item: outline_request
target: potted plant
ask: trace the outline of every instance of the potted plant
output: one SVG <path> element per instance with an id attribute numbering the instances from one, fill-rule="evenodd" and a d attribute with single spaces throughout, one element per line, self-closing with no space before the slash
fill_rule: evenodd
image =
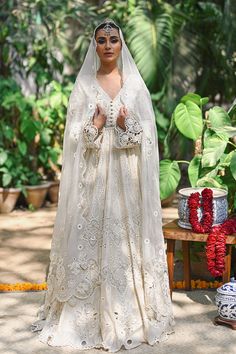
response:
<path id="1" fill-rule="evenodd" d="M 34 108 L 36 103 L 34 95 L 27 97 L 23 96 L 19 87 L 13 79 L 6 79 L 2 78 L 0 86 L 2 93 L 0 104 L 2 118 L 1 123 L 1 138 L 0 143 L 2 156 L 1 161 L 2 184 L 5 186 L 21 186 L 21 189 L 26 198 L 27 202 L 37 208 L 41 206 L 45 198 L 49 185 L 42 181 L 43 177 L 43 171 L 40 171 L 39 156 L 39 151 L 40 133 L 44 133 L 44 127 L 43 123 L 36 115 Z M 38 201 L 34 200 L 36 192 L 40 194 Z M 31 198 L 32 193 L 35 195 L 33 201 Z M 34 188 L 37 183 L 39 188 Z"/>
<path id="2" fill-rule="evenodd" d="M 72 88 L 72 83 L 65 86 L 54 80 L 49 84 L 47 95 L 38 100 L 35 108 L 38 116 L 43 123 L 43 129 L 40 133 L 40 137 L 38 147 L 38 165 L 42 167 L 47 180 L 51 183 L 48 192 L 49 199 L 53 203 L 58 203 L 59 182 L 59 178 L 61 171 L 61 158 L 63 141 L 64 125 L 69 94 Z"/>
<path id="3" fill-rule="evenodd" d="M 228 207 L 228 213 L 232 214 L 236 207 L 236 145 L 234 139 L 236 135 L 236 129 L 235 125 L 236 121 L 235 116 L 236 105 L 233 105 L 228 112 L 223 108 L 218 106 L 212 107 L 204 111 L 203 108 L 208 101 L 208 98 L 203 98 L 194 93 L 189 93 L 181 98 L 180 102 L 176 107 L 172 115 L 170 127 L 165 140 L 166 158 L 160 161 L 160 183 L 161 199 L 167 198 L 175 192 L 181 177 L 181 172 L 178 164 L 183 163 L 189 165 L 187 170 L 190 188 L 201 187 L 207 187 L 223 189 L 227 191 Z M 170 133 L 174 126 L 183 135 L 193 141 L 192 158 L 190 161 L 182 160 L 172 160 L 170 155 L 169 142 Z M 192 270 L 198 275 L 196 269 L 198 264 L 202 263 L 202 253 L 205 249 L 205 243 L 195 243 L 191 250 Z M 196 261 L 200 258 L 200 262 Z M 207 277 L 207 274 L 202 275 Z"/>
<path id="4" fill-rule="evenodd" d="M 24 149 L 24 148 L 18 140 L 16 134 L 19 115 L 19 111 L 16 107 L 16 103 L 12 104 L 8 101 L 19 102 L 22 96 L 18 87 L 14 80 L 10 79 L 6 79 L 1 77 L 0 84 L 1 97 L 0 98 L 0 113 L 1 117 L 0 124 L 0 212 L 4 213 L 11 212 L 14 208 L 21 191 L 24 180 L 24 176 L 22 173 L 22 154 L 19 152 Z"/>
<path id="5" fill-rule="evenodd" d="M 214 187 L 228 190 L 229 213 L 232 213 L 236 205 L 236 145 L 233 139 L 236 135 L 235 118 L 236 105 L 233 105 L 227 113 L 222 107 L 216 106 L 211 108 L 205 112 L 203 110 L 204 105 L 208 102 L 208 98 L 203 98 L 194 93 L 189 93 L 181 98 L 180 102 L 176 107 L 172 115 L 170 127 L 165 140 L 165 146 L 168 154 L 169 149 L 168 144 L 169 135 L 174 125 L 180 133 L 194 142 L 195 148 L 191 161 L 180 160 L 176 161 L 170 158 L 166 158 L 160 161 L 160 184 L 161 200 L 168 197 L 177 189 L 181 175 L 179 164 L 184 163 L 188 164 L 188 176 L 191 187 Z"/>
<path id="6" fill-rule="evenodd" d="M 25 191 L 25 197 L 27 202 L 29 206 L 31 206 L 35 209 L 37 209 L 41 207 L 45 201 L 46 195 L 50 186 L 49 182 L 43 180 L 41 174 L 38 172 L 33 171 L 27 168 L 26 171 L 26 183 L 28 183 L 24 185 Z"/>
<path id="7" fill-rule="evenodd" d="M 8 213 L 12 211 L 15 206 L 19 196 L 22 189 L 22 178 L 19 157 L 14 155 L 9 152 L 5 151 L 0 147 L 0 213 Z M 15 166 L 19 166 L 16 170 Z"/>

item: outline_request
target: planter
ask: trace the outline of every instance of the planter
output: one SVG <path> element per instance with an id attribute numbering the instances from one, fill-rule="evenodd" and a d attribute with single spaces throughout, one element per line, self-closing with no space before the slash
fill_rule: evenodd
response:
<path id="1" fill-rule="evenodd" d="M 163 208 L 170 207 L 172 204 L 176 195 L 176 193 L 173 193 L 173 194 L 169 196 L 169 197 L 162 200 L 161 201 L 161 205 Z"/>
<path id="2" fill-rule="evenodd" d="M 222 189 L 214 188 L 210 188 L 213 192 L 213 214 L 214 218 L 213 221 L 213 226 L 223 223 L 227 219 L 228 215 L 227 191 Z M 178 225 L 181 227 L 188 229 L 192 229 L 191 225 L 189 222 L 189 217 L 188 198 L 191 193 L 197 192 L 201 193 L 204 187 L 194 188 L 184 188 L 179 190 L 179 195 L 178 212 L 179 216 Z M 198 217 L 200 222 L 203 213 L 202 208 L 198 208 Z"/>
<path id="3" fill-rule="evenodd" d="M 21 191 L 19 188 L 0 188 L 0 213 L 10 213 L 14 208 Z"/>
<path id="4" fill-rule="evenodd" d="M 216 304 L 218 309 L 218 313 L 221 319 L 229 321 L 233 321 L 236 326 L 236 279 L 232 278 L 230 282 L 222 285 L 222 286 L 217 289 L 217 293 L 215 297 Z"/>
<path id="5" fill-rule="evenodd" d="M 50 186 L 50 183 L 48 182 L 43 182 L 42 184 L 33 186 L 26 186 L 25 185 L 27 194 L 26 199 L 28 205 L 31 204 L 32 204 L 34 208 L 38 209 L 39 208 L 43 205 L 46 195 Z"/>
<path id="6" fill-rule="evenodd" d="M 195 279 L 200 279 L 209 281 L 213 278 L 210 272 L 208 271 L 207 266 L 207 260 L 205 251 L 201 251 L 196 252 L 195 250 L 194 254 L 198 259 L 199 257 L 199 261 L 195 260 L 191 260 L 191 274 L 194 280 Z"/>
<path id="7" fill-rule="evenodd" d="M 49 181 L 50 185 L 48 191 L 49 198 L 52 203 L 58 203 L 59 189 L 59 185 L 60 181 L 58 180 L 56 181 Z"/>

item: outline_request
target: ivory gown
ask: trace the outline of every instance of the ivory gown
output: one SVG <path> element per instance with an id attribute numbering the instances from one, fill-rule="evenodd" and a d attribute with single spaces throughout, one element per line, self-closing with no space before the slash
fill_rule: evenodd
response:
<path id="1" fill-rule="evenodd" d="M 43 329 L 39 335 L 39 340 L 53 346 L 63 346 L 68 345 L 79 349 L 83 349 L 104 347 L 112 352 L 118 351 L 123 344 L 128 350 L 135 347 L 146 341 L 152 344 L 166 339 L 168 333 L 172 333 L 173 319 L 169 294 L 167 269 L 165 263 L 160 260 L 149 266 L 154 266 L 159 285 L 155 290 L 154 294 L 157 298 L 159 308 L 157 316 L 153 307 L 146 303 L 144 288 L 144 273 L 148 282 L 148 274 L 142 266 L 141 235 L 141 222 L 140 153 L 140 147 L 143 130 L 134 114 L 126 118 L 126 133 L 116 125 L 116 119 L 120 108 L 123 104 L 122 99 L 123 87 L 113 101 L 95 80 L 94 87 L 97 91 L 96 99 L 105 111 L 108 119 L 100 134 L 89 118 L 83 128 L 84 143 L 87 148 L 85 154 L 86 166 L 85 179 L 86 183 L 85 194 L 85 200 L 89 201 L 84 214 L 86 221 L 85 228 L 79 222 L 77 227 L 79 231 L 77 244 L 78 256 L 73 258 L 68 266 L 73 274 L 80 279 L 79 289 L 80 295 L 87 294 L 91 282 L 94 285 L 90 296 L 80 299 L 73 297 L 64 302 L 54 301 L 48 315 Z M 63 276 L 62 260 L 58 259 L 57 278 Z M 71 139 L 78 139 L 78 132 L 76 126 L 70 132 Z M 144 238 L 145 247 L 152 247 L 149 238 Z M 164 248 L 159 249 L 159 258 L 163 259 Z M 149 291 L 153 291 L 153 281 L 150 277 Z M 81 210 L 82 206 L 78 203 L 77 207 Z"/>

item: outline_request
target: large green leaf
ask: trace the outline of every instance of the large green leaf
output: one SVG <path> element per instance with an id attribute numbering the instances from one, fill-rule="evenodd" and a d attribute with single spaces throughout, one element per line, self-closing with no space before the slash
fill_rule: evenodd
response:
<path id="1" fill-rule="evenodd" d="M 217 162 L 220 158 L 221 156 L 224 152 L 227 145 L 228 139 L 227 135 L 218 133 L 218 134 L 215 133 L 205 139 L 204 140 L 204 145 L 202 161 L 202 167 L 210 167 L 215 166 Z"/>
<path id="2" fill-rule="evenodd" d="M 209 98 L 207 97 L 202 97 L 199 95 L 195 93 L 190 93 L 192 92 L 188 93 L 181 98 L 181 102 L 184 103 L 188 102 L 186 101 L 191 101 L 201 107 L 202 106 L 206 104 L 207 102 L 208 104 Z"/>
<path id="3" fill-rule="evenodd" d="M 166 80 L 171 66 L 173 46 L 174 31 L 173 28 L 173 21 L 170 15 L 158 4 L 151 4 L 153 5 L 142 8 L 138 7 L 128 22 L 127 32 L 126 30 L 129 47 L 134 57 L 136 63 L 147 85 L 154 91 L 161 90 L 163 84 Z M 153 11 L 157 12 L 153 16 Z"/>
<path id="4" fill-rule="evenodd" d="M 181 102 L 184 103 L 188 102 L 186 101 L 191 101 L 198 105 L 199 107 L 201 103 L 201 96 L 197 94 L 193 93 L 189 93 L 185 95 L 181 98 Z"/>
<path id="5" fill-rule="evenodd" d="M 50 143 L 52 131 L 51 129 L 45 128 L 45 129 L 41 131 L 40 136 L 42 140 L 42 143 L 46 145 L 49 145 Z"/>
<path id="6" fill-rule="evenodd" d="M 3 187 L 7 187 L 10 183 L 12 179 L 12 176 L 8 173 L 4 173 L 2 179 L 3 183 Z"/>
<path id="7" fill-rule="evenodd" d="M 222 154 L 221 158 L 220 159 L 220 166 L 223 167 L 229 167 L 231 162 L 231 160 L 235 152 L 236 151 L 230 151 L 232 152 Z"/>
<path id="8" fill-rule="evenodd" d="M 195 155 L 193 159 L 191 161 L 188 168 L 188 176 L 192 187 L 195 187 L 198 179 L 199 177 L 199 170 L 201 162 L 202 155 Z"/>
<path id="9" fill-rule="evenodd" d="M 236 136 L 236 127 L 230 126 L 224 126 L 217 128 L 213 128 L 215 132 L 224 133 L 228 135 L 228 137 L 232 137 Z"/>
<path id="10" fill-rule="evenodd" d="M 201 135 L 203 127 L 202 115 L 201 110 L 198 106 L 198 105 L 191 101 L 186 101 L 185 104 L 183 103 L 178 104 L 174 112 L 174 120 L 177 127 L 182 134 L 187 137 L 193 140 L 195 140 Z"/>
<path id="11" fill-rule="evenodd" d="M 235 99 L 232 105 L 229 109 L 228 112 L 227 112 L 231 119 L 236 113 L 236 101 Z"/>
<path id="12" fill-rule="evenodd" d="M 7 159 L 7 153 L 5 151 L 1 151 L 3 152 L 0 152 L 0 165 L 3 165 Z"/>
<path id="13" fill-rule="evenodd" d="M 199 179 L 197 183 L 197 187 L 210 187 L 221 188 L 226 189 L 226 187 L 223 183 L 223 182 L 221 183 L 215 179 L 210 177 L 202 177 L 204 178 Z"/>
<path id="14" fill-rule="evenodd" d="M 20 152 L 24 157 L 26 154 L 27 150 L 27 146 L 25 142 L 23 141 L 18 141 L 18 147 Z"/>
<path id="15" fill-rule="evenodd" d="M 236 180 L 236 152 L 235 150 L 231 159 L 230 168 L 232 174 L 235 180 Z"/>
<path id="16" fill-rule="evenodd" d="M 211 129 L 218 128 L 231 125 L 231 121 L 230 118 L 225 110 L 221 107 L 215 106 L 209 110 L 209 118 L 211 125 Z"/>
<path id="17" fill-rule="evenodd" d="M 14 136 L 14 132 L 12 128 L 8 125 L 4 125 L 3 128 L 3 133 L 5 137 L 9 140 L 13 140 Z"/>
<path id="18" fill-rule="evenodd" d="M 35 137 L 37 130 L 36 126 L 36 122 L 32 120 L 28 119 L 24 119 L 22 123 L 21 124 L 20 129 L 21 131 L 24 135 L 27 140 L 30 141 Z"/>
<path id="19" fill-rule="evenodd" d="M 164 160 L 160 161 L 160 195 L 162 200 L 170 196 L 176 189 L 180 180 L 181 175 L 179 167 L 177 162 L 175 161 L 167 160 Z"/>
<path id="20" fill-rule="evenodd" d="M 50 104 L 52 108 L 56 108 L 60 105 L 62 104 L 62 96 L 61 92 L 57 92 L 53 93 L 50 97 L 49 102 L 50 100 Z"/>

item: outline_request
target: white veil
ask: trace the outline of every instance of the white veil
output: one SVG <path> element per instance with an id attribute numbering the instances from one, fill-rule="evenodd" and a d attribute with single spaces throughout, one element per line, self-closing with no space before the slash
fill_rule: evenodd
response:
<path id="1" fill-rule="evenodd" d="M 74 296 L 82 300 L 89 297 L 100 283 L 100 279 L 92 264 L 89 270 L 89 274 L 81 281 L 77 275 L 70 273 L 68 265 L 79 252 L 76 246 L 76 242 L 86 222 L 84 215 L 87 203 L 84 192 L 86 185 L 84 178 L 84 173 L 86 169 L 86 163 L 85 154 L 86 148 L 83 143 L 83 135 L 82 128 L 85 121 L 94 114 L 95 106 L 95 89 L 92 83 L 100 64 L 96 51 L 95 38 L 93 34 L 83 65 L 77 77 L 69 99 L 63 145 L 62 171 L 59 192 L 58 208 L 53 232 L 50 256 L 50 267 L 47 279 L 48 289 L 46 293 L 45 302 L 39 313 L 41 318 L 45 318 L 49 308 L 55 300 L 61 302 L 68 301 Z M 119 64 L 122 71 L 124 81 L 129 80 L 129 89 L 123 97 L 124 105 L 130 94 L 137 94 L 137 102 L 135 114 L 143 129 L 140 158 L 140 185 L 142 197 L 142 269 L 147 306 L 151 304 L 153 310 L 165 317 L 171 312 L 167 264 L 162 229 L 162 220 L 159 190 L 159 162 L 158 141 L 153 108 L 149 92 L 125 43 L 121 29 L 118 30 L 122 41 L 122 47 Z M 83 262 L 85 271 L 90 260 L 88 259 Z M 147 241 L 151 243 L 152 247 L 147 247 Z"/>

